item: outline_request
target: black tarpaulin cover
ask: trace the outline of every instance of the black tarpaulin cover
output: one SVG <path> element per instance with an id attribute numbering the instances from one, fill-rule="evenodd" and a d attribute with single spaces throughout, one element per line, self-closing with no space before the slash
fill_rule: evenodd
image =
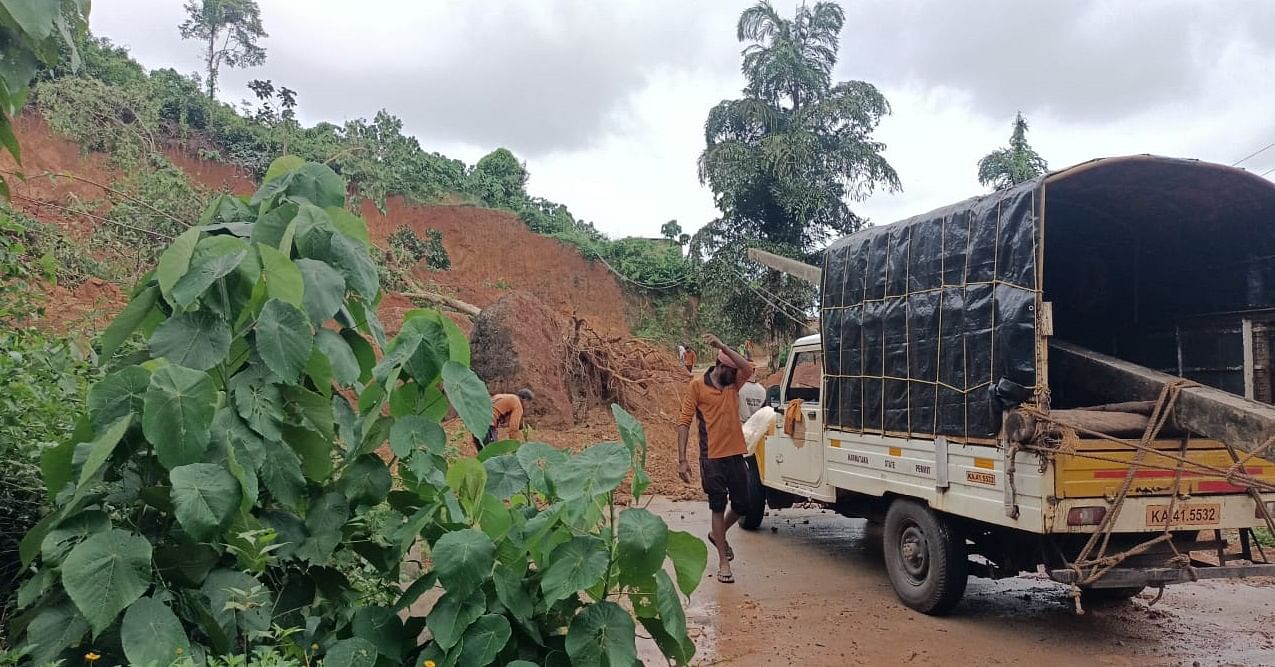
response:
<path id="1" fill-rule="evenodd" d="M 1001 422 L 989 389 L 1004 379 L 1031 390 L 1037 381 L 1035 367 L 1039 180 L 889 225 L 869 228 L 836 242 L 826 251 L 822 287 L 822 340 L 825 356 L 825 417 L 828 428 L 855 431 L 982 437 L 996 436 Z"/>

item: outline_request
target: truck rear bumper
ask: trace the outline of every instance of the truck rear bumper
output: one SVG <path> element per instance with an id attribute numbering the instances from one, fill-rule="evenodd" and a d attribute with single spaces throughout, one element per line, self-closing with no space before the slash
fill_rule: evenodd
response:
<path id="1" fill-rule="evenodd" d="M 1275 564 L 1262 564 L 1208 566 L 1188 568 L 1113 568 L 1097 581 L 1090 585 L 1091 588 L 1117 588 L 1139 586 L 1150 586 L 1157 587 L 1196 580 L 1211 579 L 1232 579 L 1259 576 L 1275 576 Z M 1067 569 L 1055 569 L 1049 571 L 1050 578 L 1060 583 L 1069 584 L 1076 582 L 1077 572 Z"/>

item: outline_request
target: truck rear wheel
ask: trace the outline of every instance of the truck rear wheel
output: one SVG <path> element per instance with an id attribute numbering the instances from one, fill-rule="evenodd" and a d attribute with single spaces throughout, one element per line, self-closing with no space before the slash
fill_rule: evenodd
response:
<path id="1" fill-rule="evenodd" d="M 964 540 L 949 522 L 926 506 L 913 500 L 898 499 L 892 502 L 886 514 L 883 538 L 887 571 L 894 591 L 905 605 L 919 612 L 932 615 L 943 615 L 951 611 L 963 597 L 968 577 L 968 561 Z"/>
<path id="2" fill-rule="evenodd" d="M 757 530 L 762 524 L 766 507 L 766 488 L 762 484 L 755 456 L 746 456 L 745 461 L 748 473 L 748 490 L 749 494 L 746 513 L 740 519 L 740 526 L 746 530 Z"/>

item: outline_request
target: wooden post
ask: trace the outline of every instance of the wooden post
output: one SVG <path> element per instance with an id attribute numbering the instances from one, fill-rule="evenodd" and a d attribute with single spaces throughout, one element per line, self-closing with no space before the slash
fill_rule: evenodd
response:
<path id="1" fill-rule="evenodd" d="M 755 248 L 751 248 L 747 250 L 749 258 L 777 271 L 791 275 L 819 287 L 821 283 L 821 268 Z"/>
<path id="2" fill-rule="evenodd" d="M 1223 442 L 1245 452 L 1255 451 L 1275 435 L 1275 406 L 1264 404 L 1212 387 L 1201 386 L 1181 390 L 1172 414 L 1176 423 L 1196 434 Z M 1120 359 L 1099 353 L 1059 340 L 1050 340 L 1050 358 L 1051 373 L 1057 378 L 1067 378 L 1067 383 L 1111 400 L 1128 401 L 1156 401 L 1165 385 L 1179 378 Z M 1275 450 L 1262 453 L 1263 458 L 1275 461 Z"/>

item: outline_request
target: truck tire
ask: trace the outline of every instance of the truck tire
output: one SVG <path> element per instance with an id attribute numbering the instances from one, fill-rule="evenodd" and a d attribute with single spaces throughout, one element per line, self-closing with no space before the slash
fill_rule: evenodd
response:
<path id="1" fill-rule="evenodd" d="M 889 577 L 895 593 L 905 605 L 921 613 L 932 615 L 946 615 L 957 605 L 963 596 L 968 578 L 968 563 L 965 541 L 949 522 L 923 504 L 913 500 L 897 499 L 892 502 L 887 512 L 883 534 L 884 554 Z"/>
<path id="2" fill-rule="evenodd" d="M 754 531 L 761 527 L 765 513 L 766 503 L 766 488 L 762 484 L 755 456 L 746 456 L 745 461 L 748 472 L 748 489 L 749 495 L 747 503 L 747 511 L 740 519 L 740 526 L 746 530 Z"/>

